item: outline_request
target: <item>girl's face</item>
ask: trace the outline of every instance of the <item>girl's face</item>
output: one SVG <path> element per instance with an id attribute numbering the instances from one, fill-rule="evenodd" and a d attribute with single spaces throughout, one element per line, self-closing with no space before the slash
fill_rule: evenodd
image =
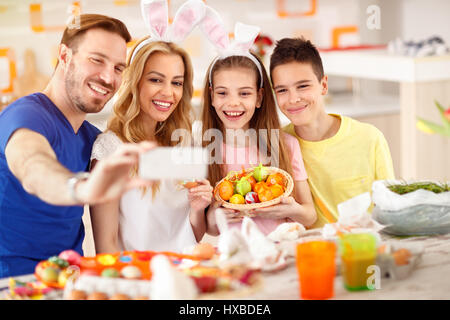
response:
<path id="1" fill-rule="evenodd" d="M 141 115 L 146 117 L 148 121 L 155 123 L 165 121 L 171 114 L 177 106 L 182 97 L 184 81 L 184 74 L 185 70 L 182 58 L 176 54 L 168 54 L 160 52 L 155 52 L 148 58 L 141 78 L 138 85 L 139 93 L 139 101 L 141 108 Z"/>
<path id="2" fill-rule="evenodd" d="M 240 129 L 247 130 L 249 127 L 249 123 L 256 109 L 261 106 L 262 98 L 262 89 L 258 89 L 257 84 L 257 76 L 253 70 L 246 68 L 234 68 L 232 69 L 224 69 L 216 71 L 213 76 L 213 88 L 210 88 L 211 93 L 212 105 L 223 124 L 226 129 Z"/>

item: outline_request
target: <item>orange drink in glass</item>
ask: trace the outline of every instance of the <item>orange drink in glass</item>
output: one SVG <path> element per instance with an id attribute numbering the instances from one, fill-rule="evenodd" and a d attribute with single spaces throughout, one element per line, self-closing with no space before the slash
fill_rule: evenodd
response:
<path id="1" fill-rule="evenodd" d="M 302 299 L 316 300 L 327 299 L 331 298 L 334 294 L 334 281 L 336 269 L 335 264 L 336 246 L 333 242 L 320 240 L 318 241 L 311 241 L 297 244 L 296 251 L 296 258 L 297 268 L 300 284 L 300 295 Z"/>

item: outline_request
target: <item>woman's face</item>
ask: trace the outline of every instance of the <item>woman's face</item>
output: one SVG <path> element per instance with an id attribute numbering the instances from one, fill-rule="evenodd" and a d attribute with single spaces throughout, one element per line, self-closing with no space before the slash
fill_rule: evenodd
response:
<path id="1" fill-rule="evenodd" d="M 216 71 L 213 76 L 213 88 L 210 89 L 211 91 L 212 104 L 217 114 L 224 125 L 225 129 L 240 129 L 247 130 L 249 127 L 249 123 L 255 111 L 255 108 L 260 108 L 262 99 L 262 89 L 257 89 L 257 76 L 253 70 L 246 68 L 235 68 L 231 69 L 224 69 Z"/>
<path id="2" fill-rule="evenodd" d="M 168 54 L 160 52 L 154 52 L 148 59 L 145 65 L 143 73 L 138 85 L 139 93 L 139 101 L 141 108 L 141 115 L 146 117 L 146 120 L 155 123 L 165 121 L 175 109 L 182 97 L 183 91 L 185 67 L 182 58 L 176 54 Z"/>

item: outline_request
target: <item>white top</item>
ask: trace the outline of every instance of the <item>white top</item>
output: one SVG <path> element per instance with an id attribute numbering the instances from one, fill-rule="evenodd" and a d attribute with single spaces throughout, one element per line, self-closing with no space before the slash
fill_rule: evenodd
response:
<path id="1" fill-rule="evenodd" d="M 163 251 L 182 252 L 184 248 L 194 245 L 196 241 L 189 219 L 189 204 L 186 189 L 178 190 L 176 181 L 162 180 L 159 189 L 153 199 L 151 188 L 143 196 L 141 188 L 133 189 L 124 194 L 120 200 L 119 215 L 119 245 L 122 250 L 131 251 L 135 250 L 144 251 L 148 250 L 157 251 Z M 123 143 L 113 132 L 108 131 L 99 135 L 94 143 L 91 158 L 100 160 L 114 152 L 119 145 Z"/>

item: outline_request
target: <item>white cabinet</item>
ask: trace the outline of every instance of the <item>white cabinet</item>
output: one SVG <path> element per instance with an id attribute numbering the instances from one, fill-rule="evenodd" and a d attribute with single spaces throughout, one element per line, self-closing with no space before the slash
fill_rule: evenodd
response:
<path id="1" fill-rule="evenodd" d="M 439 123 L 441 119 L 437 109 L 434 105 L 435 99 L 445 106 L 450 106 L 450 55 L 445 56 L 416 58 L 389 55 L 385 50 L 352 50 L 348 51 L 321 52 L 325 74 L 339 76 L 386 81 L 394 81 L 399 83 L 399 97 L 386 98 L 387 104 L 376 102 L 381 98 L 375 92 L 372 106 L 362 103 L 354 109 L 364 110 L 353 115 L 354 118 L 374 124 L 382 130 L 390 145 L 397 178 L 410 179 L 434 179 L 442 181 L 450 181 L 450 139 L 436 135 L 428 135 L 423 133 L 416 128 L 417 116 Z M 395 110 L 395 101 L 398 100 L 399 110 L 397 118 L 391 114 L 385 113 L 390 109 L 388 100 L 391 100 L 391 111 Z M 378 114 L 373 112 L 374 106 L 378 110 Z M 334 106 L 331 102 L 330 109 Z"/>

